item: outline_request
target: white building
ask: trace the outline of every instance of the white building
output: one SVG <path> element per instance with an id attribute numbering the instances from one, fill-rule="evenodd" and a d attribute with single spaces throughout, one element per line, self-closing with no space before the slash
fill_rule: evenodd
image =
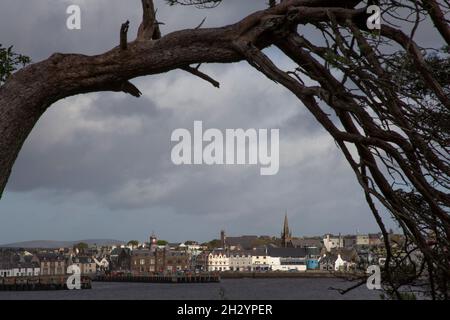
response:
<path id="1" fill-rule="evenodd" d="M 252 270 L 257 271 L 269 270 L 269 256 L 266 250 L 253 250 L 252 257 Z"/>
<path id="2" fill-rule="evenodd" d="M 307 269 L 306 261 L 307 255 L 307 250 L 304 248 L 269 248 L 268 253 L 267 260 L 267 264 L 269 268 L 273 271 L 306 271 Z"/>
<path id="3" fill-rule="evenodd" d="M 284 258 L 278 258 L 280 262 L 280 264 L 276 265 L 272 265 L 272 271 L 299 271 L 303 272 L 307 270 L 307 268 L 305 260 L 300 260 L 294 259 L 296 260 L 290 259 L 288 260 Z"/>
<path id="4" fill-rule="evenodd" d="M 356 245 L 363 246 L 369 246 L 370 241 L 369 240 L 369 235 L 367 234 L 363 234 L 365 235 L 357 235 L 356 238 Z"/>
<path id="5" fill-rule="evenodd" d="M 69 265 L 76 265 L 80 270 L 82 275 L 91 275 L 96 273 L 97 269 L 97 265 L 94 259 L 93 259 L 89 257 L 71 257 L 69 260 Z"/>
<path id="6" fill-rule="evenodd" d="M 210 252 L 207 259 L 208 271 L 229 271 L 230 269 L 230 261 L 229 257 L 225 251 L 221 250 L 215 250 L 211 252 Z"/>
<path id="7" fill-rule="evenodd" d="M 340 236 L 335 236 L 328 234 L 324 237 L 323 242 L 324 246 L 329 253 L 332 250 L 330 249 L 339 248 L 345 247 L 344 246 L 343 238 L 339 235 Z"/>
<path id="8" fill-rule="evenodd" d="M 229 262 L 230 270 L 233 271 L 251 271 L 253 270 L 252 265 L 253 267 L 253 259 L 252 252 L 248 251 L 232 251 L 234 252 L 230 252 L 229 258 Z"/>
<path id="9" fill-rule="evenodd" d="M 347 268 L 347 262 L 343 260 L 340 254 L 338 254 L 337 259 L 335 261 L 334 266 L 334 270 L 336 271 L 343 270 Z"/>
<path id="10" fill-rule="evenodd" d="M 320 269 L 324 271 L 349 271 L 354 265 L 354 263 L 346 260 L 342 258 L 341 254 L 327 254 L 329 253 L 325 254 L 319 259 Z"/>
<path id="11" fill-rule="evenodd" d="M 189 244 L 185 246 L 187 247 L 186 248 L 187 252 L 193 256 L 198 256 L 202 251 L 202 247 L 200 245 L 196 244 Z"/>
<path id="12" fill-rule="evenodd" d="M 276 257 L 268 256 L 267 258 L 267 262 L 269 269 L 275 271 L 275 270 L 279 270 L 281 265 L 280 258 L 281 257 Z"/>

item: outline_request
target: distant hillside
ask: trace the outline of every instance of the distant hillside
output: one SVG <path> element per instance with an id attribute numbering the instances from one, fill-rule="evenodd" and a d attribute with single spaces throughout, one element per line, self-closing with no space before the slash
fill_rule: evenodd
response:
<path id="1" fill-rule="evenodd" d="M 125 244 L 125 242 L 120 240 L 106 239 L 84 239 L 86 240 L 66 241 L 44 240 L 37 240 L 21 242 L 0 245 L 0 247 L 15 248 L 42 248 L 44 249 L 63 248 L 73 247 L 73 245 L 82 242 L 89 244 L 87 245 L 92 245 L 96 244 L 101 246 L 120 245 Z"/>

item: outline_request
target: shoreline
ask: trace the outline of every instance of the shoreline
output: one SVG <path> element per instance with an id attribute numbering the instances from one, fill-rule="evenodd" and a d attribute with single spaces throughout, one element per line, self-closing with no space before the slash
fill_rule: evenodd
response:
<path id="1" fill-rule="evenodd" d="M 220 279 L 229 279 L 252 278 L 313 278 L 348 278 L 352 279 L 361 277 L 364 274 L 360 273 L 339 272 L 319 271 L 305 271 L 301 272 L 220 272 Z"/>

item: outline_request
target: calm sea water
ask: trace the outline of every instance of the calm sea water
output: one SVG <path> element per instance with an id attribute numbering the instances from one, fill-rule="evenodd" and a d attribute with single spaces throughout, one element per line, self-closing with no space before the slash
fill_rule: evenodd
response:
<path id="1" fill-rule="evenodd" d="M 0 300 L 78 300 L 156 300 L 160 299 L 167 300 L 185 300 L 189 299 L 208 300 L 219 300 L 224 298 L 230 300 L 242 300 L 249 299 L 253 300 L 264 299 L 286 300 L 293 299 L 306 299 L 347 300 L 356 299 L 371 300 L 380 298 L 380 292 L 367 290 L 366 286 L 362 286 L 344 295 L 329 288 L 346 288 L 353 284 L 347 281 L 338 279 L 314 279 L 307 278 L 303 279 L 224 279 L 219 283 L 193 284 L 165 284 L 143 283 L 112 283 L 94 282 L 92 290 L 68 291 L 46 291 L 24 292 L 0 292 Z"/>

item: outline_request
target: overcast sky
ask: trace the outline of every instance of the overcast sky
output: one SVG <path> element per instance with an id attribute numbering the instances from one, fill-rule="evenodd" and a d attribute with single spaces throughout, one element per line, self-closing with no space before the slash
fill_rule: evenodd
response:
<path id="1" fill-rule="evenodd" d="M 302 104 L 281 86 L 272 83 L 245 63 L 228 65 L 208 65 L 203 68 L 221 83 L 220 90 L 182 71 L 132 80 L 144 94 L 139 99 L 120 93 L 98 93 L 68 98 L 53 105 L 40 120 L 25 144 L 14 167 L 7 189 L 0 203 L 0 243 L 37 239 L 73 240 L 86 238 L 145 239 L 154 231 L 160 238 L 176 241 L 192 239 L 202 241 L 218 237 L 220 230 L 225 229 L 228 235 L 254 234 L 261 235 L 279 235 L 286 208 L 294 236 L 336 233 L 377 232 L 378 228 L 367 206 L 353 173 L 333 141 L 306 110 Z M 135 34 L 141 15 L 140 1 L 106 0 L 75 1 L 45 0 L 1 0 L 0 5 L 0 42 L 5 46 L 14 45 L 16 50 L 38 61 L 56 52 L 100 53 L 117 45 L 120 24 L 127 19 L 131 21 L 130 35 Z M 192 129 L 194 120 L 202 120 L 205 128 L 280 128 L 280 170 L 276 176 L 261 176 L 257 166 L 174 166 L 170 160 L 172 130 L 179 128 Z M 162 30 L 165 34 L 176 29 L 194 27 L 206 16 L 205 26 L 219 26 L 235 22 L 254 10 L 265 7 L 266 0 L 244 1 L 228 1 L 212 11 L 185 7 L 169 7 L 161 1 L 157 1 L 159 19 L 163 22 Z M 82 28 L 79 32 L 66 30 L 66 9 L 69 4 L 80 4 L 82 11 Z M 283 69 L 292 65 L 274 50 L 268 52 Z"/>

